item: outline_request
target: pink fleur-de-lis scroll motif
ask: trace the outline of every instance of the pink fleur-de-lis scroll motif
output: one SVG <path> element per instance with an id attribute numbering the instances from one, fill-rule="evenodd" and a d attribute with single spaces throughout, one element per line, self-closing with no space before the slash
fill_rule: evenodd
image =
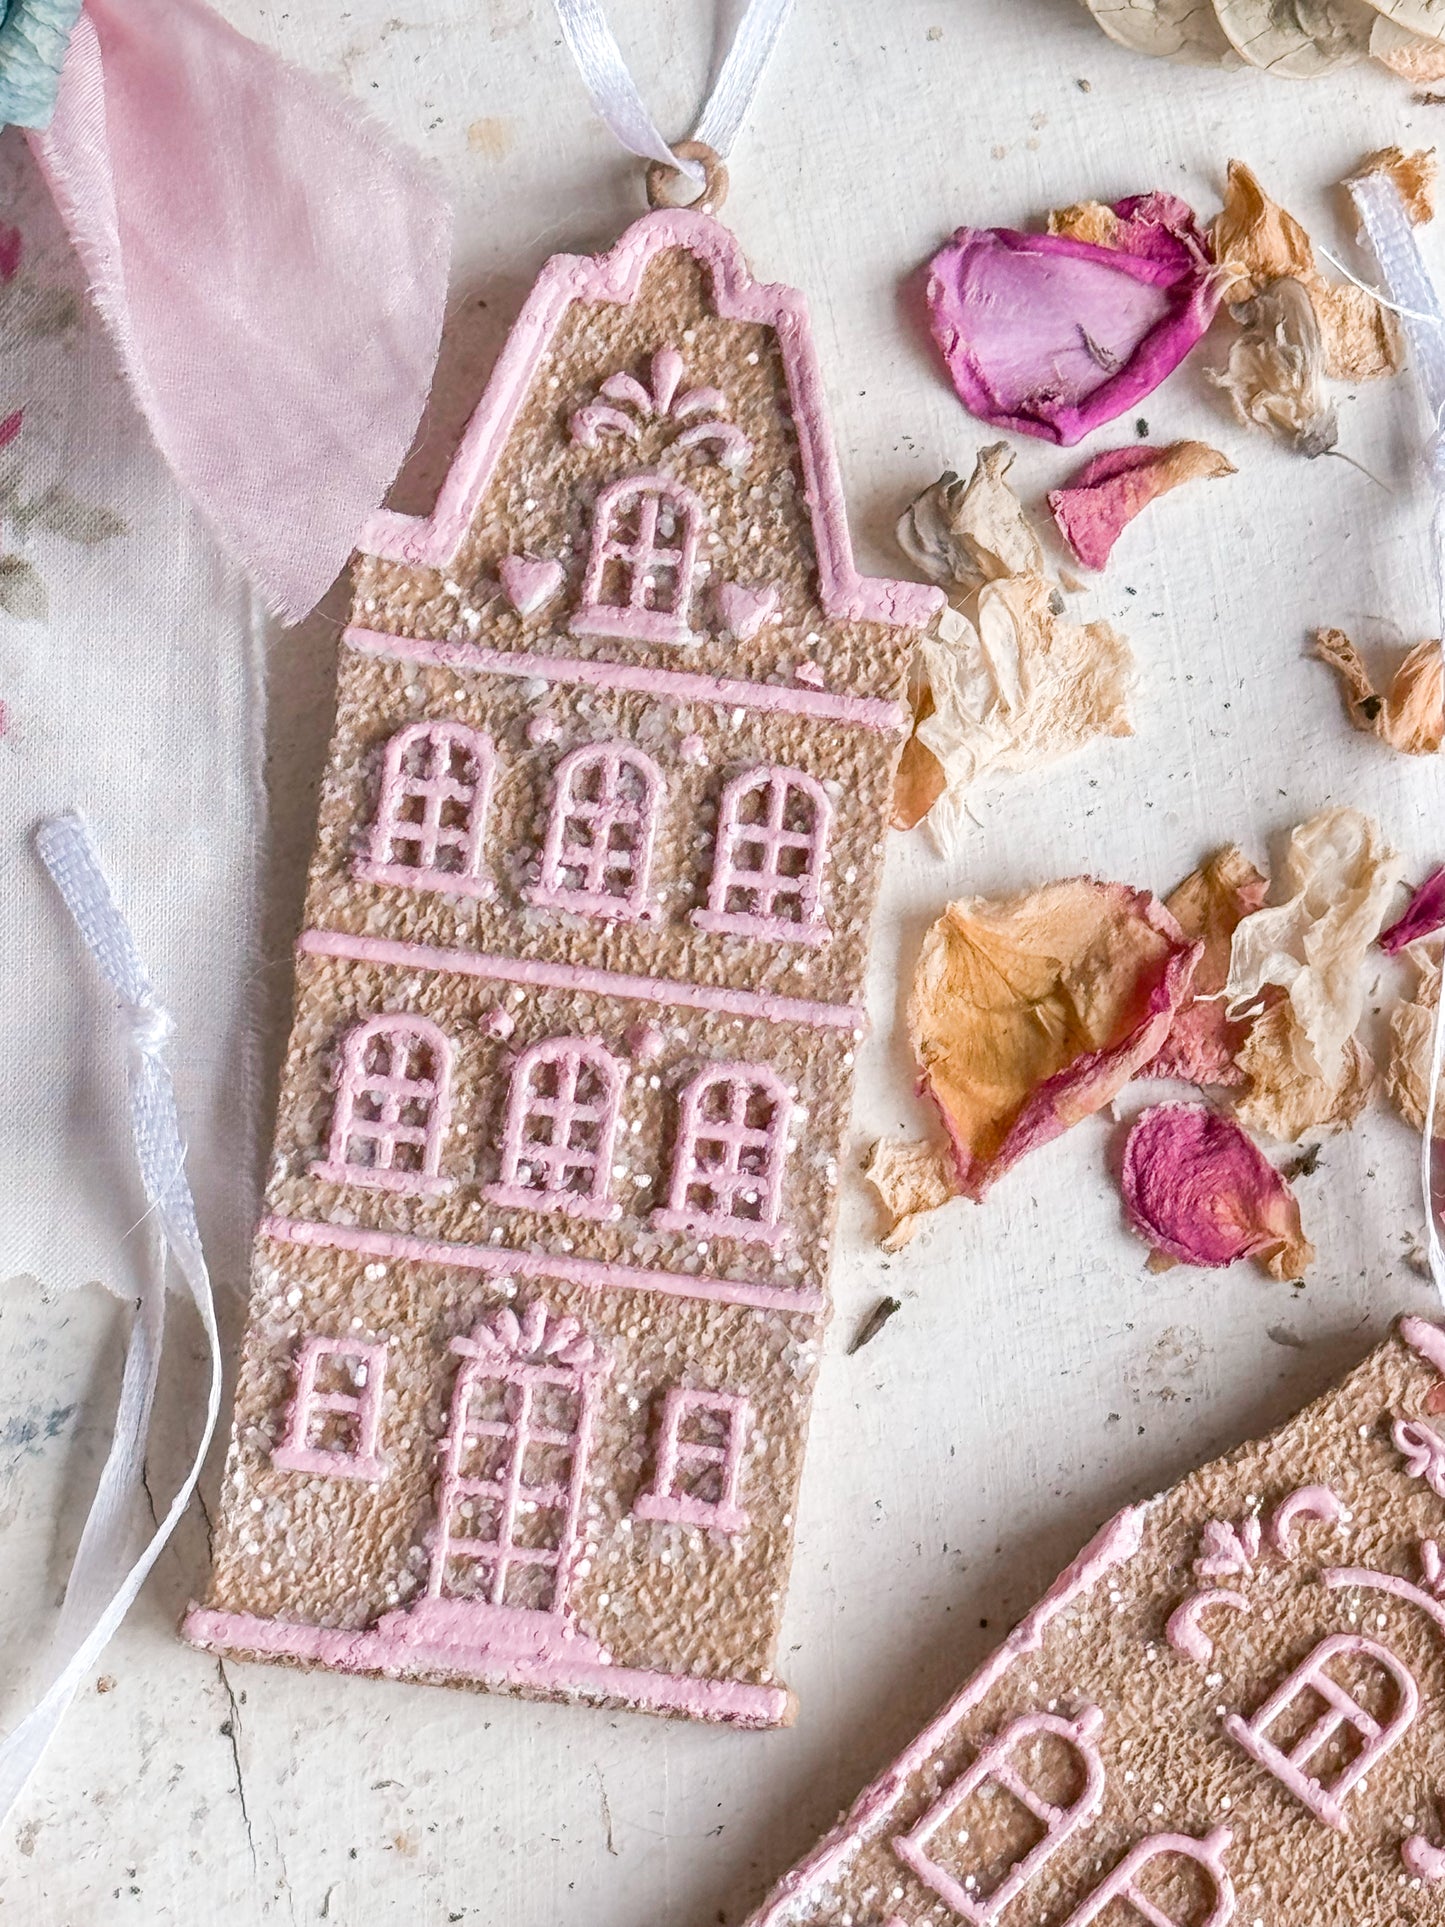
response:
<path id="1" fill-rule="evenodd" d="M 1213 1657 L 1214 1643 L 1199 1624 L 1200 1614 L 1214 1607 L 1226 1607 L 1236 1611 L 1247 1611 L 1250 1603 L 1243 1593 L 1233 1589 L 1207 1588 L 1192 1593 L 1171 1614 L 1166 1626 L 1166 1636 L 1171 1647 L 1200 1664 L 1205 1664 Z"/>
<path id="2" fill-rule="evenodd" d="M 636 443 L 644 421 L 658 420 L 681 425 L 672 445 L 681 450 L 704 447 L 712 449 L 714 458 L 723 468 L 738 470 L 748 461 L 752 447 L 746 435 L 726 417 L 727 400 L 720 390 L 709 386 L 682 388 L 686 365 L 677 349 L 665 347 L 653 355 L 650 366 L 650 386 L 627 372 L 616 372 L 601 383 L 600 399 L 574 412 L 570 422 L 571 437 L 585 448 L 597 448 L 605 435 Z"/>
<path id="3" fill-rule="evenodd" d="M 765 766 L 743 772 L 726 784 L 720 802 L 714 864 L 706 908 L 693 911 L 693 921 L 703 930 L 818 945 L 830 934 L 823 904 L 823 882 L 832 803 L 821 783 L 803 771 L 779 766 Z"/>
<path id="4" fill-rule="evenodd" d="M 655 471 L 624 476 L 604 488 L 597 497 L 590 550 L 579 603 L 569 625 L 574 634 L 625 638 L 651 643 L 676 644 L 696 641 L 689 622 L 701 535 L 708 519 L 705 505 L 691 489 Z"/>
<path id="5" fill-rule="evenodd" d="M 1411 1725 L 1419 1706 L 1418 1688 L 1410 1672 L 1395 1655 L 1379 1643 L 1356 1634 L 1337 1634 L 1326 1637 L 1274 1692 L 1250 1721 L 1237 1714 L 1226 1717 L 1224 1728 L 1252 1759 L 1272 1773 L 1317 1818 L 1340 1832 L 1348 1829 L 1342 1802 L 1354 1786 L 1389 1752 Z M 1347 1655 L 1366 1660 L 1385 1676 L 1393 1692 L 1394 1710 L 1386 1720 L 1377 1720 L 1328 1670 L 1331 1660 Z M 1269 1729 L 1305 1693 L 1324 1701 L 1325 1709 L 1287 1753 L 1269 1738 Z M 1333 1741 L 1342 1728 L 1352 1731 L 1363 1745 L 1330 1785 L 1310 1771 L 1310 1761 Z"/>
<path id="6" fill-rule="evenodd" d="M 1226 1927 L 1235 1915 L 1236 1901 L 1233 1885 L 1222 1859 L 1233 1838 L 1229 1827 L 1216 1828 L 1202 1840 L 1178 1833 L 1155 1834 L 1138 1843 L 1102 1882 L 1068 1918 L 1063 1927 L 1089 1927 L 1116 1899 L 1131 1909 L 1150 1927 L 1183 1927 L 1181 1923 L 1139 1886 L 1139 1877 L 1151 1863 L 1171 1855 L 1191 1860 L 1200 1867 L 1212 1885 L 1213 1898 L 1209 1914 L 1197 1927 Z"/>
<path id="7" fill-rule="evenodd" d="M 1250 1515 L 1237 1524 L 1219 1519 L 1209 1519 L 1204 1524 L 1201 1535 L 1201 1553 L 1194 1563 L 1194 1570 L 1202 1578 L 1212 1578 L 1252 1574 L 1261 1547 L 1262 1529 L 1258 1518 Z"/>
<path id="8" fill-rule="evenodd" d="M 1098 1707 L 1089 1706 L 1073 1720 L 1042 1712 L 1017 1718 L 982 1749 L 969 1767 L 942 1793 L 909 1833 L 893 1841 L 894 1851 L 915 1874 L 973 1927 L 990 1927 L 1067 1839 L 1100 1809 L 1105 1787 L 1104 1768 L 1094 1741 L 1104 1720 Z M 987 1783 L 1002 1789 L 1044 1829 L 1041 1835 L 985 1894 L 972 1876 L 963 1881 L 933 1860 L 928 1848 L 966 1801 Z M 1073 1753 L 1082 1771 L 1082 1788 L 1070 1803 L 1061 1808 L 1042 1796 L 1021 1773 L 1013 1758 L 1026 1741 L 1038 1734 L 1052 1735 Z"/>
<path id="9" fill-rule="evenodd" d="M 1422 1479 L 1437 1497 L 1445 1498 L 1445 1442 L 1433 1428 L 1422 1421 L 1397 1419 L 1392 1428 L 1392 1441 L 1405 1461 L 1405 1470 L 1409 1476 Z"/>
<path id="10" fill-rule="evenodd" d="M 1264 1536 L 1269 1548 L 1282 1557 L 1289 1557 L 1292 1550 L 1292 1532 L 1297 1521 L 1305 1517 L 1331 1526 L 1346 1517 L 1346 1508 L 1334 1492 L 1326 1486 L 1315 1484 L 1297 1488 L 1286 1495 L 1273 1510 L 1266 1525 Z"/>
<path id="11" fill-rule="evenodd" d="M 1422 1834 L 1412 1834 L 1401 1843 L 1401 1857 L 1408 1871 L 1417 1878 L 1430 1885 L 1445 1880 L 1445 1849 L 1434 1847 Z"/>

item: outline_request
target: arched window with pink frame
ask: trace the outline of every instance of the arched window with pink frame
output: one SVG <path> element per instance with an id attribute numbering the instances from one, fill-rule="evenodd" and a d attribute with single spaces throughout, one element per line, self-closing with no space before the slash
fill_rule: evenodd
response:
<path id="1" fill-rule="evenodd" d="M 312 1166 L 313 1175 L 338 1183 L 417 1194 L 432 1194 L 451 1189 L 451 1180 L 440 1176 L 440 1163 L 449 1116 L 452 1046 L 443 1031 L 431 1020 L 418 1015 L 390 1013 L 373 1016 L 353 1028 L 343 1040 L 327 1157 Z"/>
<path id="2" fill-rule="evenodd" d="M 598 1043 L 573 1036 L 536 1043 L 519 1056 L 512 1071 L 502 1142 L 500 1180 L 486 1187 L 487 1198 L 506 1207 L 559 1212 L 588 1219 L 610 1220 L 620 1216 L 621 1207 L 612 1196 L 612 1161 L 625 1079 L 625 1067 Z"/>
<path id="3" fill-rule="evenodd" d="M 678 1132 L 668 1203 L 652 1217 L 661 1228 L 727 1236 L 775 1247 L 787 1234 L 781 1220 L 783 1178 L 793 1099 L 777 1075 L 766 1066 L 726 1062 L 708 1066 L 691 1080 L 681 1094 Z"/>
<path id="4" fill-rule="evenodd" d="M 558 764 L 538 883 L 530 895 L 536 904 L 628 922 L 643 919 L 653 912 L 650 881 L 657 817 L 663 797 L 663 781 L 657 766 L 641 751 L 622 743 L 586 745 L 567 754 Z"/>
<path id="5" fill-rule="evenodd" d="M 820 781 L 800 770 L 770 765 L 746 771 L 731 779 L 722 793 L 707 907 L 693 911 L 693 921 L 701 928 L 714 932 L 763 937 L 816 945 L 827 939 L 828 927 L 823 904 L 823 878 L 833 805 Z"/>
<path id="6" fill-rule="evenodd" d="M 385 747 L 378 804 L 365 856 L 356 863 L 357 874 L 367 880 L 474 896 L 487 894 L 491 886 L 483 874 L 483 838 L 496 760 L 490 737 L 456 721 L 424 721 L 407 725 L 394 734 Z"/>
<path id="7" fill-rule="evenodd" d="M 569 626 L 575 634 L 622 637 L 652 643 L 685 643 L 695 640 L 689 620 L 702 529 L 706 520 L 706 507 L 691 489 L 662 473 L 646 472 L 618 479 L 599 492 L 581 600 Z"/>

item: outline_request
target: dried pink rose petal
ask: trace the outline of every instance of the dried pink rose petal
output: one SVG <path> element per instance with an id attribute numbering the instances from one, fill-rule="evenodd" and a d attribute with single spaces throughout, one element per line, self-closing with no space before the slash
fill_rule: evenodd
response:
<path id="1" fill-rule="evenodd" d="M 1255 1258 L 1276 1278 L 1298 1277 L 1315 1255 L 1301 1228 L 1298 1204 L 1288 1185 L 1237 1123 L 1198 1104 L 1158 1105 L 1140 1115 L 1129 1132 L 1123 1155 L 1122 1186 L 1129 1223 L 1160 1253 L 1189 1266 L 1222 1267 L 1245 1257 Z"/>
<path id="2" fill-rule="evenodd" d="M 1382 933 L 1378 940 L 1379 948 L 1390 955 L 1395 955 L 1409 944 L 1433 934 L 1445 925 L 1445 865 L 1435 869 L 1416 890 L 1402 916 Z"/>
<path id="3" fill-rule="evenodd" d="M 1207 330 L 1220 300 L 1208 243 L 1187 204 L 1158 192 L 1114 204 L 1119 223 L 1109 247 L 1064 236 L 961 227 L 930 264 L 928 295 L 931 327 L 959 396 L 971 413 L 995 425 L 1069 445 L 1135 406 L 1173 370 Z"/>
<path id="4" fill-rule="evenodd" d="M 1058 527 L 1081 564 L 1091 569 L 1102 569 L 1121 532 L 1151 501 L 1190 480 L 1219 478 L 1237 472 L 1225 455 L 1201 442 L 1185 441 L 1163 447 L 1135 444 L 1107 451 L 1090 460 L 1068 486 L 1050 492 L 1047 499 Z"/>

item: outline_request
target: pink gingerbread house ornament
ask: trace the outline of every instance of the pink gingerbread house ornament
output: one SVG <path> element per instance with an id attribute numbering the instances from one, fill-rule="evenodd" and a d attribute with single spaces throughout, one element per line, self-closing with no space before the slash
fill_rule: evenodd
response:
<path id="1" fill-rule="evenodd" d="M 1246 1446 L 1109 1522 L 965 1687 L 751 1918 L 748 1927 L 1160 1927 L 1362 1927 L 1362 1923 L 1445 1923 L 1445 1563 L 1439 1549 L 1445 1513 L 1424 1439 L 1445 1407 L 1445 1331 L 1409 1317 L 1346 1381 L 1268 1439 Z"/>
<path id="2" fill-rule="evenodd" d="M 554 258 L 528 300 L 428 519 L 377 514 L 362 542 L 297 972 L 297 994 L 209 1596 L 185 1621 L 189 1639 L 216 1652 L 766 1726 L 791 1718 L 792 1698 L 773 1670 L 806 1422 L 827 1304 L 828 1259 L 872 914 L 897 759 L 908 730 L 906 661 L 939 593 L 860 575 L 854 566 L 805 309 L 794 291 L 753 282 L 729 232 L 698 211 L 659 210 L 635 224 L 606 256 Z"/>

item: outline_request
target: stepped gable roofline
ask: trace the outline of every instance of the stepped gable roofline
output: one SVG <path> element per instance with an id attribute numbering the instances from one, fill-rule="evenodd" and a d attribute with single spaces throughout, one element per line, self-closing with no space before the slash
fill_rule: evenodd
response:
<path id="1" fill-rule="evenodd" d="M 474 518 L 540 362 L 569 306 L 579 300 L 629 304 L 637 297 L 647 267 L 659 252 L 682 248 L 708 271 L 715 311 L 725 318 L 761 323 L 774 331 L 779 345 L 799 438 L 805 492 L 818 560 L 820 599 L 827 617 L 841 621 L 872 621 L 905 628 L 921 627 L 945 601 L 941 589 L 915 582 L 863 576 L 856 569 L 805 299 L 793 288 L 753 281 L 736 238 L 719 222 L 693 208 L 659 209 L 633 223 L 608 252 L 595 256 L 557 254 L 546 263 L 495 365 L 490 380 L 462 438 L 430 517 L 419 518 L 379 509 L 365 523 L 358 546 L 366 553 L 409 565 L 445 568 L 454 557 Z"/>

